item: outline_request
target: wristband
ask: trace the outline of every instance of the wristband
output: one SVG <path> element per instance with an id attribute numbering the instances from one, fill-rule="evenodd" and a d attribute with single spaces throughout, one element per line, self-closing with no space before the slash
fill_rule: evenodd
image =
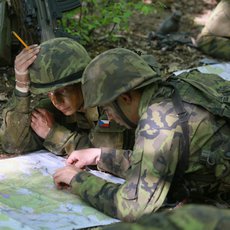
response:
<path id="1" fill-rule="evenodd" d="M 16 91 L 17 90 L 23 93 L 28 93 L 29 91 L 29 87 L 20 87 L 16 85 L 15 89 L 16 87 Z"/>
<path id="2" fill-rule="evenodd" d="M 29 80 L 28 82 L 23 82 L 16 79 L 15 80 L 15 81 L 21 84 L 28 86 L 30 85 L 30 84 Z"/>
<path id="3" fill-rule="evenodd" d="M 28 74 L 28 70 L 27 70 L 23 72 L 19 71 L 15 68 L 14 69 L 16 74 L 19 75 L 27 75 Z"/>

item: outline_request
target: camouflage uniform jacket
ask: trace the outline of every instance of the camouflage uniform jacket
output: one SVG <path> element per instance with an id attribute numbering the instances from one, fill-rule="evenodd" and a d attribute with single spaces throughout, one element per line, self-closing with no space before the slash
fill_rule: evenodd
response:
<path id="1" fill-rule="evenodd" d="M 15 90 L 13 95 L 3 113 L 3 129 L 2 146 L 4 151 L 10 153 L 25 153 L 45 148 L 50 151 L 58 155 L 65 155 L 72 152 L 74 149 L 85 148 L 91 146 L 88 136 L 89 130 L 94 127 L 94 122 L 87 119 L 86 115 L 82 113 L 77 113 L 73 116 L 68 117 L 64 115 L 53 106 L 49 99 L 42 100 L 38 107 L 47 109 L 54 114 L 54 117 L 56 122 L 54 126 L 50 131 L 46 139 L 44 140 L 35 133 L 30 126 L 30 101 L 31 99 L 29 94 L 21 93 L 19 91 Z M 93 119 L 96 121 L 97 117 Z"/>
<path id="2" fill-rule="evenodd" d="M 79 195 L 93 206 L 111 216 L 128 221 L 132 221 L 147 213 L 155 212 L 161 207 L 165 200 L 169 190 L 176 168 L 180 154 L 180 146 L 182 131 L 173 105 L 171 99 L 164 99 L 160 98 L 154 94 L 154 88 L 148 86 L 145 90 L 142 96 L 139 108 L 140 119 L 136 130 L 135 143 L 133 151 L 126 151 L 106 149 L 102 149 L 102 153 L 98 165 L 99 169 L 107 171 L 126 179 L 125 183 L 121 185 L 108 182 L 89 173 L 84 171 L 77 174 L 71 182 L 72 192 Z M 189 160 L 189 167 L 186 171 L 185 178 L 192 183 L 198 188 L 202 187 L 204 190 L 198 192 L 209 193 L 215 192 L 220 188 L 224 190 L 229 189 L 230 183 L 230 175 L 224 173 L 229 170 L 230 161 L 223 162 L 221 157 L 225 154 L 228 155 L 230 143 L 229 135 L 230 128 L 224 120 L 215 118 L 214 116 L 205 110 L 195 105 L 184 103 L 185 108 L 189 114 L 190 155 Z M 209 161 L 211 154 L 218 164 L 210 166 Z M 206 156 L 202 161 L 200 161 L 201 156 Z"/>

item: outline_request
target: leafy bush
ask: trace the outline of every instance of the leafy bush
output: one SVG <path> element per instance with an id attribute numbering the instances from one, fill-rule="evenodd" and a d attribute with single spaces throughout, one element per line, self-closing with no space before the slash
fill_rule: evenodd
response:
<path id="1" fill-rule="evenodd" d="M 156 4 L 145 4 L 139 0 L 84 0 L 81 7 L 65 13 L 63 16 L 63 25 L 67 32 L 74 36 L 78 36 L 80 38 L 80 42 L 84 45 L 88 45 L 94 43 L 96 40 L 105 38 L 111 42 L 115 41 L 123 34 L 128 31 L 129 25 L 129 20 L 133 13 L 137 11 L 145 15 L 146 15 L 153 11 L 159 9 L 160 2 L 156 1 L 155 0 Z"/>

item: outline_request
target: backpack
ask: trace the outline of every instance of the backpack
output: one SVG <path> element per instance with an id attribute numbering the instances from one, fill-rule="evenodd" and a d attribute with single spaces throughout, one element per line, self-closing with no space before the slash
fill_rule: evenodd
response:
<path id="1" fill-rule="evenodd" d="M 214 115 L 222 117 L 230 121 L 230 81 L 225 80 L 217 75 L 215 74 L 206 74 L 202 73 L 197 70 L 191 70 L 193 71 L 183 73 L 177 76 L 172 76 L 168 79 L 171 84 L 175 87 L 179 94 L 181 98 L 181 100 L 189 103 L 198 105 L 202 107 L 207 110 Z"/>
<path id="2" fill-rule="evenodd" d="M 185 110 L 182 101 L 197 105 L 202 107 L 214 115 L 221 117 L 225 119 L 230 123 L 230 82 L 223 79 L 217 75 L 213 74 L 206 74 L 202 73 L 197 70 L 193 70 L 189 72 L 185 72 L 181 74 L 176 76 L 172 75 L 168 78 L 164 84 L 173 88 L 172 99 L 173 104 L 179 119 L 180 124 L 182 129 L 182 135 L 181 144 L 180 148 L 181 156 L 178 163 L 174 177 L 171 190 L 172 191 L 176 188 L 178 184 L 182 187 L 181 192 L 184 193 L 184 197 L 189 197 L 190 195 L 187 188 L 183 187 L 184 182 L 183 177 L 185 172 L 188 167 L 189 151 L 189 134 L 188 119 L 189 119 L 187 111 Z"/>

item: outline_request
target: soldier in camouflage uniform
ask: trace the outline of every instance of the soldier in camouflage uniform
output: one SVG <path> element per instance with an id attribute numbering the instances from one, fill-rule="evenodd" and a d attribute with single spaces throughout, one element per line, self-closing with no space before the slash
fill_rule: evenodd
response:
<path id="1" fill-rule="evenodd" d="M 107 128 L 94 127 L 98 119 L 98 112 L 97 107 L 85 110 L 83 108 L 83 100 L 80 81 L 84 69 L 91 59 L 86 51 L 80 44 L 73 40 L 68 38 L 57 38 L 46 41 L 39 46 L 36 45 L 30 46 L 30 49 L 24 49 L 16 58 L 15 63 L 16 85 L 13 95 L 3 113 L 3 129 L 2 146 L 4 151 L 10 153 L 25 153 L 44 148 L 58 155 L 65 155 L 71 153 L 73 150 L 92 146 L 92 144 L 106 146 L 122 146 L 123 142 L 123 128 L 116 127 L 112 124 Z M 30 91 L 35 94 L 48 94 L 48 98 L 41 100 L 34 110 L 30 112 Z M 28 73 L 28 66 L 30 71 L 30 77 Z M 91 138 L 92 142 L 89 139 L 88 134 Z"/>
<path id="2" fill-rule="evenodd" d="M 183 123 L 178 117 L 182 115 L 177 112 L 172 99 L 175 90 L 165 83 L 155 70 L 149 67 L 140 56 L 126 49 L 116 48 L 105 52 L 95 58 L 86 68 L 83 74 L 82 83 L 83 95 L 86 108 L 98 105 L 103 107 L 109 118 L 128 128 L 137 126 L 135 136 L 135 143 L 133 151 L 128 151 L 106 148 L 94 148 L 74 151 L 67 160 L 67 166 L 57 170 L 54 175 L 54 181 L 57 187 L 61 189 L 64 183 L 71 186 L 71 191 L 96 208 L 109 215 L 127 221 L 133 221 L 145 214 L 154 212 L 167 205 L 191 199 L 207 203 L 220 202 L 223 207 L 229 199 L 230 179 L 230 140 L 229 136 L 230 127 L 226 120 L 215 116 L 200 106 L 186 102 L 182 102 L 188 118 L 188 142 L 186 146 L 184 131 L 182 127 Z M 89 173 L 81 170 L 86 165 L 96 164 L 98 169 L 112 173 L 125 179 L 125 183 L 120 185 L 108 182 Z M 183 173 L 177 169 L 184 157 L 183 151 L 188 146 L 187 167 Z M 183 87 L 183 81 L 178 89 Z M 197 95 L 189 95 L 194 98 Z"/>
<path id="3" fill-rule="evenodd" d="M 203 29 L 199 35 L 197 39 L 197 45 L 200 50 L 206 54 L 207 54 L 215 58 L 225 59 L 226 60 L 230 60 L 230 0 L 221 0 L 220 2 L 214 10 L 208 20 Z"/>

